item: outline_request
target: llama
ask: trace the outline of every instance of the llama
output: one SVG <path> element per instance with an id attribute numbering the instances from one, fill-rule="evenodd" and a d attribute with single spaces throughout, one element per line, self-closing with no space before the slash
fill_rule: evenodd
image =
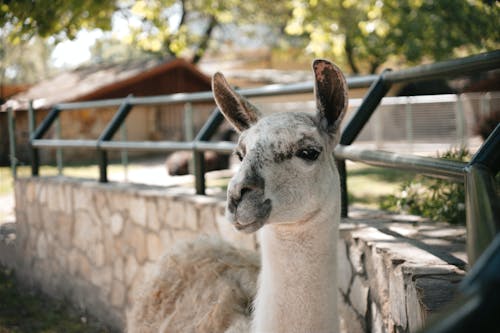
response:
<path id="1" fill-rule="evenodd" d="M 338 332 L 336 253 L 340 215 L 340 187 L 338 174 L 333 156 L 333 150 L 338 141 L 340 123 L 347 109 L 347 87 L 343 74 L 335 65 L 325 60 L 314 60 L 313 66 L 317 112 L 278 113 L 263 117 L 257 108 L 231 88 L 221 73 L 215 73 L 212 83 L 214 97 L 219 109 L 240 134 L 235 153 L 241 161 L 240 167 L 228 185 L 226 216 L 236 229 L 246 233 L 259 231 L 261 267 L 256 290 L 251 280 L 256 266 L 249 253 L 241 253 L 224 243 L 212 243 L 198 251 L 196 243 L 191 244 L 191 249 L 183 251 L 186 258 L 193 252 L 205 262 L 219 261 L 212 256 L 219 255 L 226 268 L 209 279 L 187 277 L 199 283 L 196 291 L 186 296 L 188 286 L 183 281 L 169 280 L 167 284 L 179 285 L 180 289 L 169 287 L 171 292 L 165 292 L 165 278 L 161 274 L 153 283 L 153 290 L 146 293 L 142 301 L 138 302 L 133 320 L 136 328 L 147 323 L 156 331 L 170 332 L 175 331 L 197 332 L 224 331 L 282 332 Z M 214 304 L 223 304 L 225 309 L 220 317 L 214 317 L 210 309 L 199 312 L 197 317 L 188 317 L 185 312 L 204 307 L 214 308 Z M 162 297 L 169 293 L 189 298 L 188 305 L 181 309 L 173 305 L 184 300 L 169 301 L 169 306 L 162 305 Z M 210 298 L 219 293 L 225 300 L 205 303 L 196 293 L 211 292 Z M 244 310 L 249 298 L 253 298 L 254 309 L 250 326 Z M 232 286 L 218 291 L 222 284 L 212 285 L 217 278 L 224 280 Z M 173 259 L 177 265 L 185 266 L 193 263 Z M 216 327 L 208 324 L 218 319 L 225 322 Z M 171 326 L 172 322 L 182 322 L 187 325 L 178 330 L 179 326 Z M 165 256 L 160 267 L 169 261 L 170 256 Z M 136 332 L 147 332 L 150 330 L 138 328 Z M 181 269 L 172 267 L 169 271 Z M 175 319 L 175 313 L 182 319 Z M 177 278 L 187 278 L 181 274 Z M 207 250 L 213 246 L 218 249 Z"/>

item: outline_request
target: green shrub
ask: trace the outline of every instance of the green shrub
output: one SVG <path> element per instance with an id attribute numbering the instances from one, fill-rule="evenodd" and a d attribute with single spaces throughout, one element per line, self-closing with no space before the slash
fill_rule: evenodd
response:
<path id="1" fill-rule="evenodd" d="M 401 190 L 395 195 L 386 196 L 381 200 L 380 205 L 381 209 L 397 212 L 417 215 L 429 218 L 434 221 L 443 221 L 455 224 L 465 224 L 465 191 L 464 184 L 441 179 L 427 177 L 420 175 L 416 175 L 414 179 L 406 182 L 401 186 Z M 470 152 L 465 148 L 452 149 L 437 157 L 443 159 L 466 162 L 470 160 Z"/>

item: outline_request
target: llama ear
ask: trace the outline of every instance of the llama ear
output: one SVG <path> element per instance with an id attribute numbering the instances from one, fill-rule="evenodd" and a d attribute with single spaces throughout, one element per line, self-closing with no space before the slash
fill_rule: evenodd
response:
<path id="1" fill-rule="evenodd" d="M 341 121 L 346 112 L 348 104 L 348 95 L 347 84 L 344 76 L 340 69 L 334 64 L 326 60 L 320 59 L 316 59 L 313 63 L 313 68 L 315 79 L 315 94 L 318 114 L 320 121 L 321 127 L 330 134 L 335 134 L 339 129 Z"/>
<path id="2" fill-rule="evenodd" d="M 215 101 L 220 110 L 228 121 L 232 124 L 238 132 L 244 131 L 257 122 L 261 115 L 257 108 L 253 105 L 245 98 L 232 89 L 221 73 L 218 72 L 214 74 L 212 81 L 212 89 Z"/>

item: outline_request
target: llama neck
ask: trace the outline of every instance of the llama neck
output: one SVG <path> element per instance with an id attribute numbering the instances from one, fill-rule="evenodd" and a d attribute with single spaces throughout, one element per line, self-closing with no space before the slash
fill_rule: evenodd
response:
<path id="1" fill-rule="evenodd" d="M 314 219 L 298 225 L 269 225 L 263 228 L 260 235 L 262 260 L 262 266 L 256 300 L 253 327 L 254 332 L 338 332 L 337 297 L 337 280 L 336 263 L 339 214 L 338 208 L 333 208 L 335 212 L 320 212 Z"/>

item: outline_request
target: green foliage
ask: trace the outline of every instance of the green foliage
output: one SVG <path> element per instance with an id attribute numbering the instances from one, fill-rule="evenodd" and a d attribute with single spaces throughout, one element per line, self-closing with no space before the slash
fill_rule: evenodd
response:
<path id="1" fill-rule="evenodd" d="M 127 41 L 146 51 L 159 55 L 190 56 L 195 63 L 201 58 L 209 46 L 215 27 L 223 28 L 231 25 L 264 24 L 271 26 L 285 24 L 288 12 L 285 2 L 272 2 L 260 0 L 247 1 L 237 0 L 220 1 L 216 0 L 139 0 L 134 3 L 130 10 L 130 15 L 134 16 L 141 23 L 132 28 L 132 32 Z"/>
<path id="2" fill-rule="evenodd" d="M 36 35 L 42 37 L 47 37 L 52 36 L 62 38 L 74 38 L 79 30 L 87 28 L 100 28 L 104 30 L 111 30 L 111 15 L 117 8 L 115 5 L 116 0 L 81 0 L 77 1 L 55 0 L 17 0 L 15 1 L 2 1 L 0 8 L 0 26 L 8 31 L 14 43 L 23 41 L 27 41 Z"/>
<path id="3" fill-rule="evenodd" d="M 395 195 L 390 195 L 382 199 L 380 205 L 381 209 L 427 217 L 434 221 L 443 221 L 455 224 L 465 224 L 465 191 L 464 184 L 441 179 L 428 178 L 418 174 L 414 179 L 403 183 L 399 193 Z M 464 162 L 470 160 L 470 155 L 467 149 L 461 148 L 459 149 L 452 149 L 437 157 L 449 160 L 460 161 Z"/>
<path id="4" fill-rule="evenodd" d="M 308 51 L 319 56 L 329 56 L 335 59 L 345 59 L 354 73 L 363 72 L 375 72 L 379 66 L 395 55 L 404 57 L 396 60 L 412 63 L 430 59 L 435 60 L 487 50 L 497 49 L 500 41 L 500 34 L 497 26 L 500 19 L 500 2 L 495 2 L 489 5 L 479 0 L 368 0 L 329 0 L 325 1 L 309 0 L 293 0 L 294 7 L 292 19 L 288 23 L 287 32 L 291 34 L 303 34 L 309 37 Z"/>

